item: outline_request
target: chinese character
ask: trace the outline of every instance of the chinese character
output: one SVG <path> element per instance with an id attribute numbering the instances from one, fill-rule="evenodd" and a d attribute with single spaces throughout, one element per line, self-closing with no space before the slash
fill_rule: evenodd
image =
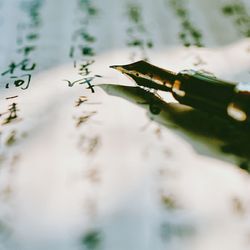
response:
<path id="1" fill-rule="evenodd" d="M 17 103 L 11 103 L 13 104 L 9 105 L 8 111 L 4 114 L 7 114 L 7 116 L 3 122 L 2 125 L 5 125 L 11 123 L 12 121 L 17 119 L 18 118 L 17 111 L 19 111 L 17 107 Z"/>
<path id="2" fill-rule="evenodd" d="M 9 69 L 4 72 L 1 74 L 2 76 L 8 74 L 13 74 L 15 70 L 15 69 L 19 68 L 23 71 L 31 71 L 35 69 L 36 65 L 35 63 L 34 63 L 30 65 L 29 64 L 29 59 L 25 59 L 19 63 L 17 63 L 17 64 L 13 62 L 9 65 Z"/>

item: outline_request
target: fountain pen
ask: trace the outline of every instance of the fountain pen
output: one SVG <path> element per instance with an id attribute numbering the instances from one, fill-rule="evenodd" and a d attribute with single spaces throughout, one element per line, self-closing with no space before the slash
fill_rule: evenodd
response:
<path id="1" fill-rule="evenodd" d="M 172 93 L 173 97 L 181 104 L 187 105 L 191 107 L 199 110 L 226 117 L 240 123 L 250 123 L 250 83 L 230 82 L 219 79 L 212 74 L 202 71 L 188 70 L 184 70 L 177 73 L 155 66 L 145 61 L 139 61 L 137 62 L 125 65 L 115 65 L 110 67 L 117 70 L 133 79 L 138 85 L 151 89 L 166 91 Z"/>

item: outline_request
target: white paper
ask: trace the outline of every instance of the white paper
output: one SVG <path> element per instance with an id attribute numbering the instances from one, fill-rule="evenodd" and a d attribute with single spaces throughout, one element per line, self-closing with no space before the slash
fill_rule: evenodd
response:
<path id="1" fill-rule="evenodd" d="M 250 239 L 250 225 L 249 174 L 237 166 L 241 159 L 232 154 L 223 154 L 214 147 L 222 144 L 214 138 L 204 138 L 172 124 L 170 120 L 150 114 L 148 107 L 131 102 L 120 92 L 107 85 L 100 87 L 91 85 L 111 84 L 136 86 L 131 80 L 109 68 L 110 64 L 125 64 L 142 59 L 148 59 L 151 63 L 177 72 L 184 69 L 206 70 L 222 78 L 233 81 L 249 81 L 250 57 L 250 40 L 246 37 L 247 23 L 236 25 L 238 18 L 250 18 L 249 1 L 163 0 L 148 1 L 110 0 L 52 0 L 0 0 L 0 29 L 2 35 L 0 41 L 1 92 L 0 107 L 0 203 L 0 249 L 73 250 L 79 249 L 138 250 L 152 249 L 233 250 L 249 249 Z M 222 10 L 236 2 L 245 7 L 243 12 L 225 15 Z M 202 36 L 197 41 L 183 25 L 184 21 Z M 177 15 L 176 4 L 185 12 L 181 17 Z M 173 100 L 169 94 L 158 93 L 167 101 Z M 16 65 L 11 72 L 11 62 Z M 202 48 L 196 47 L 197 43 L 201 43 Z"/>

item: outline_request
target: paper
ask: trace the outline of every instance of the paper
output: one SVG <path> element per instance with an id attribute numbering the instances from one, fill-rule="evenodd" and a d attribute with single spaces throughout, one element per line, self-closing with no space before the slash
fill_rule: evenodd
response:
<path id="1" fill-rule="evenodd" d="M 203 138 L 171 123 L 167 113 L 154 114 L 142 97 L 128 88 L 115 85 L 136 86 L 131 80 L 110 69 L 109 65 L 124 64 L 143 59 L 161 67 L 177 72 L 184 69 L 205 70 L 225 79 L 233 81 L 249 81 L 250 54 L 250 6 L 248 1 L 162 0 L 148 1 L 110 0 L 52 0 L 0 0 L 1 56 L 0 145 L 0 249 L 41 249 L 51 250 L 102 249 L 137 250 L 144 249 L 240 250 L 249 249 L 250 239 L 250 225 L 249 174 L 237 167 L 243 160 L 233 154 L 222 154 L 219 150 L 223 145 L 214 138 Z M 167 101 L 173 101 L 171 94 L 159 93 Z M 211 150 L 211 145 L 216 145 L 215 150 Z"/>

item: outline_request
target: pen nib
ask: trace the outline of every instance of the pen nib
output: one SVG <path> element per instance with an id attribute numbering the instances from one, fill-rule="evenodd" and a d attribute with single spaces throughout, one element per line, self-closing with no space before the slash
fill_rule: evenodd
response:
<path id="1" fill-rule="evenodd" d="M 123 73 L 124 71 L 124 69 L 122 65 L 113 65 L 109 67 L 116 70 L 117 70 Z"/>

